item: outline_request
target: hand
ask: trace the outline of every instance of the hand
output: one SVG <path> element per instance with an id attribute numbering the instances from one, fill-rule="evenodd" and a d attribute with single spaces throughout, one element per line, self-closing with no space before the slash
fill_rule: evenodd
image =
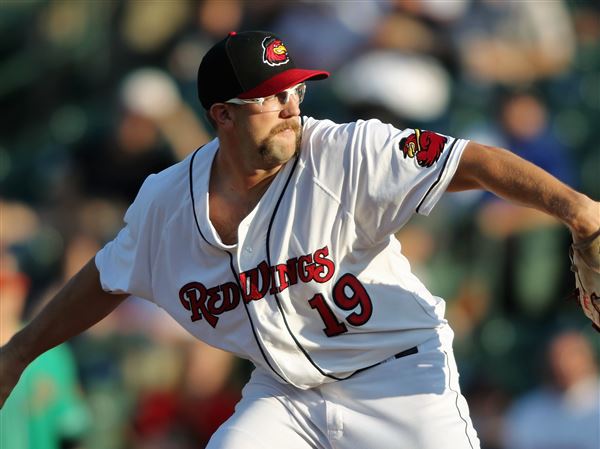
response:
<path id="1" fill-rule="evenodd" d="M 28 364 L 20 356 L 12 343 L 10 342 L 0 348 L 0 408 L 2 408 L 6 400 L 9 396 L 17 383 Z"/>

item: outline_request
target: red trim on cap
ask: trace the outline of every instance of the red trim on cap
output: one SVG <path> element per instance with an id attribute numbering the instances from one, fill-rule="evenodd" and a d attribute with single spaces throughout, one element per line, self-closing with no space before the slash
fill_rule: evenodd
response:
<path id="1" fill-rule="evenodd" d="M 237 32 L 235 31 L 231 31 L 230 33 L 229 31 L 229 36 L 233 36 L 237 35 Z"/>
<path id="2" fill-rule="evenodd" d="M 317 70 L 298 69 L 294 68 L 277 74 L 254 88 L 238 95 L 238 98 L 245 99 L 270 96 L 282 91 L 290 87 L 307 80 L 318 80 L 327 78 L 329 76 L 329 72 Z"/>

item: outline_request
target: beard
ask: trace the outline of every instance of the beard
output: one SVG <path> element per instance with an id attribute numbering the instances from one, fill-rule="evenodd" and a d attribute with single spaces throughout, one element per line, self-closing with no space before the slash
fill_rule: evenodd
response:
<path id="1" fill-rule="evenodd" d="M 299 154 L 301 148 L 302 134 L 302 128 L 296 120 L 291 120 L 288 122 L 279 124 L 272 129 L 269 133 L 260 143 L 258 147 L 258 153 L 266 163 L 271 164 L 279 165 L 286 162 L 293 157 Z M 278 134 L 283 131 L 290 129 L 294 132 L 295 138 L 293 144 L 286 140 L 285 142 L 278 138 Z"/>

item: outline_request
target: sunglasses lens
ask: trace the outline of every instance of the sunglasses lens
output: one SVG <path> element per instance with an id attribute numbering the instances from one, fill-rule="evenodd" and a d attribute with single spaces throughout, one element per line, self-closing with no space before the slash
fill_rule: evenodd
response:
<path id="1" fill-rule="evenodd" d="M 302 103 L 305 95 L 306 89 L 306 85 L 303 83 L 278 93 L 271 97 L 265 98 L 261 104 L 261 112 L 269 112 L 281 110 L 287 105 L 290 100 L 290 95 L 296 95 L 298 99 L 298 104 Z"/>
<path id="2" fill-rule="evenodd" d="M 296 95 L 298 98 L 298 103 L 302 103 L 306 89 L 306 85 L 303 83 L 298 85 L 284 91 L 278 94 L 278 98 L 281 105 L 287 105 L 290 99 L 290 95 Z"/>
<path id="3" fill-rule="evenodd" d="M 290 91 L 289 93 L 288 89 L 277 94 L 276 95 L 279 105 L 284 106 L 288 103 L 290 96 Z"/>

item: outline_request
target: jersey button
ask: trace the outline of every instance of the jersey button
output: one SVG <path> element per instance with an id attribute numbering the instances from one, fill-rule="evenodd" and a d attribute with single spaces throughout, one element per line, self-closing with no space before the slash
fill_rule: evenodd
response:
<path id="1" fill-rule="evenodd" d="M 252 247 L 248 246 L 245 248 L 246 252 L 250 253 L 254 252 L 253 251 Z"/>

